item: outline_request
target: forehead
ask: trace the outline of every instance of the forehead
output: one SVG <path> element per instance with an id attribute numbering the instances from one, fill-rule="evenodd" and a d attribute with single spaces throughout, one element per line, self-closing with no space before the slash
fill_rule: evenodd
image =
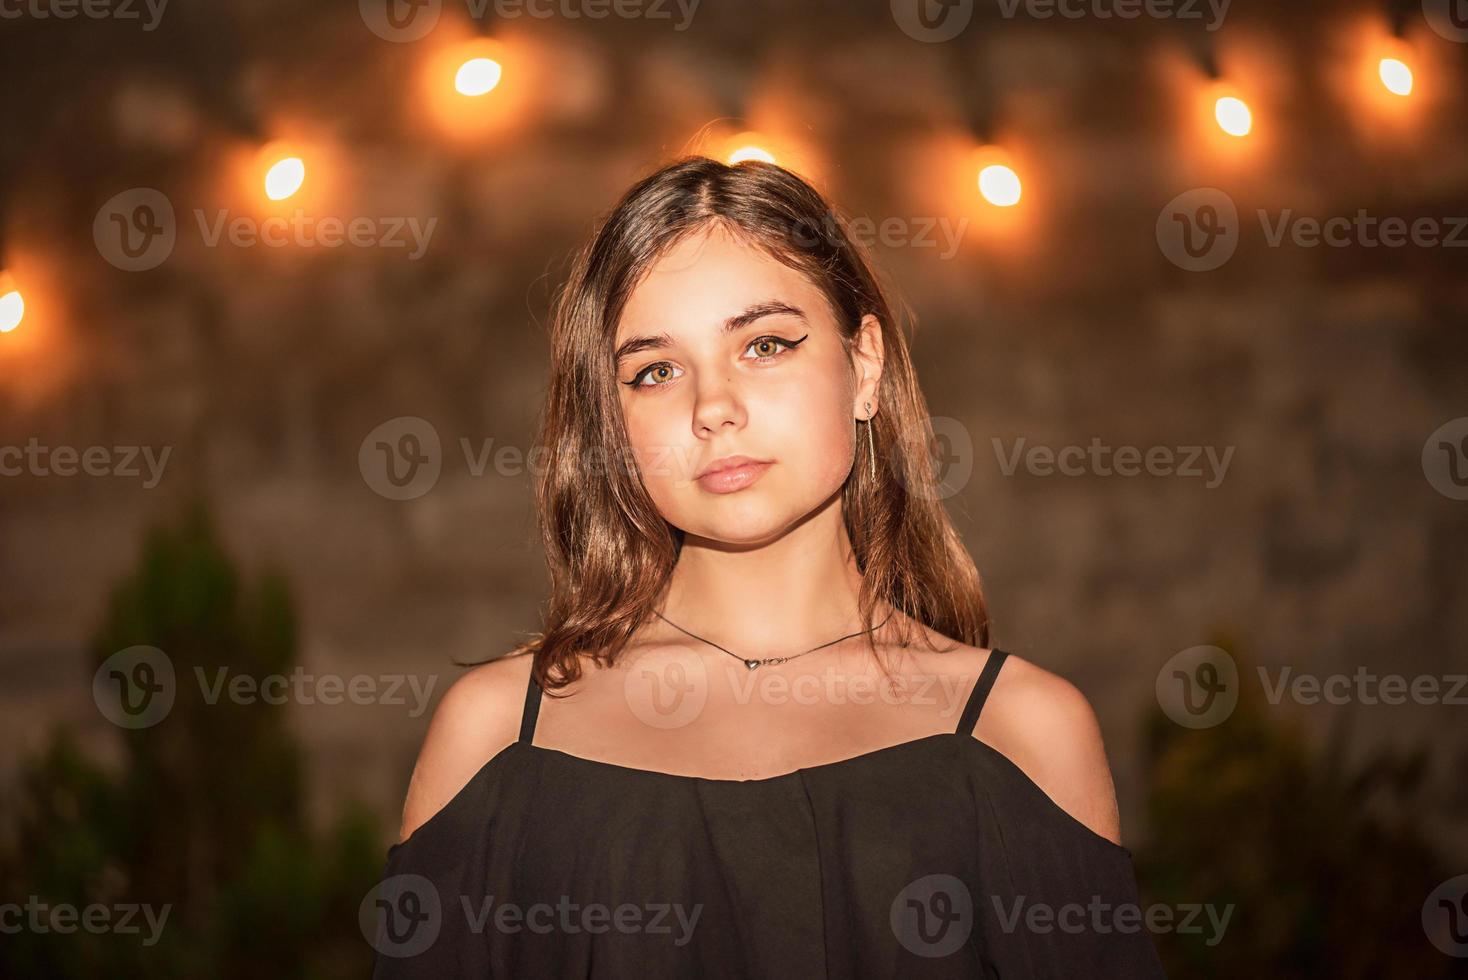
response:
<path id="1" fill-rule="evenodd" d="M 653 330 L 673 333 L 679 328 L 721 325 L 725 319 L 755 303 L 777 298 L 804 309 L 812 318 L 826 315 L 823 293 L 800 272 L 786 265 L 752 244 L 746 243 L 716 223 L 683 238 L 657 260 L 631 294 L 619 322 L 616 337 L 617 341 L 632 333 Z"/>

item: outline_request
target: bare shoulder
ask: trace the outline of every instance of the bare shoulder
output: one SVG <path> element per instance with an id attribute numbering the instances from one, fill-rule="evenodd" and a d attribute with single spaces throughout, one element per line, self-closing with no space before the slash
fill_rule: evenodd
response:
<path id="1" fill-rule="evenodd" d="M 529 654 L 513 654 L 473 667 L 449 687 L 436 707 L 411 777 L 403 810 L 399 841 L 406 840 L 413 832 L 446 805 L 491 758 L 517 738 L 533 659 Z"/>
<path id="2" fill-rule="evenodd" d="M 1007 757 L 1065 812 L 1102 837 L 1120 843 L 1119 812 L 1111 773 L 1096 712 L 1084 694 L 1071 681 L 1018 655 L 1009 652 L 986 699 L 973 735 Z M 913 651 L 920 669 L 940 670 L 976 679 L 993 656 L 993 650 L 966 645 L 923 627 L 936 653 Z"/>
<path id="3" fill-rule="evenodd" d="M 1011 760 L 1062 809 L 1099 835 L 1115 843 L 1120 843 L 1119 814 L 1112 777 L 1095 711 L 1086 697 L 1072 682 L 1017 655 L 1009 654 L 987 699 L 974 734 Z"/>

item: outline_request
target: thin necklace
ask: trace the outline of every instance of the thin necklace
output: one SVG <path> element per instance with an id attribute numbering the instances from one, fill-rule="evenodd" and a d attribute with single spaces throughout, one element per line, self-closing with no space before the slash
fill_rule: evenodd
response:
<path id="1" fill-rule="evenodd" d="M 880 629 L 890 620 L 892 613 L 879 625 L 869 630 L 859 631 L 802 652 L 785 657 L 779 657 L 756 659 L 742 657 L 709 640 L 682 628 L 673 623 L 654 609 L 653 613 L 675 628 L 691 637 L 716 648 L 742 661 L 750 671 L 764 665 L 773 665 L 783 663 L 803 655 L 835 644 L 850 638 Z"/>

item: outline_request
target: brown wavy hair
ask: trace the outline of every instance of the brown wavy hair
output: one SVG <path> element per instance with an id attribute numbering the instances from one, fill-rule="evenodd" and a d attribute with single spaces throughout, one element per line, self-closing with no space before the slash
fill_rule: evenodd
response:
<path id="1" fill-rule="evenodd" d="M 848 355 L 866 313 L 880 321 L 885 355 L 872 431 L 878 465 L 872 478 L 863 438 L 841 494 L 844 520 L 862 576 L 858 605 L 863 627 L 870 630 L 879 600 L 948 638 L 979 647 L 988 646 L 989 622 L 979 574 L 938 497 L 934 471 L 934 433 L 901 327 L 864 247 L 848 233 L 848 219 L 802 178 L 780 166 L 752 161 L 733 166 L 699 155 L 668 164 L 632 186 L 576 255 L 568 280 L 554 299 L 550 325 L 550 378 L 535 451 L 541 458 L 535 497 L 552 586 L 543 631 L 512 653 L 532 653 L 536 678 L 550 692 L 580 678 L 583 657 L 609 667 L 649 616 L 679 557 L 684 535 L 656 510 L 633 460 L 616 389 L 612 344 L 628 297 L 661 255 L 688 235 L 717 221 L 738 238 L 808 276 L 832 307 Z"/>

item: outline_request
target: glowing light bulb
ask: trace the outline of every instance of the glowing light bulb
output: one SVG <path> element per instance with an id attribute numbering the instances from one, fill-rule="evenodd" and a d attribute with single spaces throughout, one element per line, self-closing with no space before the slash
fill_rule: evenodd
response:
<path id="1" fill-rule="evenodd" d="M 1215 106 L 1215 119 L 1224 132 L 1234 136 L 1241 137 L 1249 134 L 1252 128 L 1252 114 L 1246 103 L 1237 97 L 1226 96 L 1218 99 Z"/>
<path id="2" fill-rule="evenodd" d="M 305 169 L 303 161 L 298 157 L 291 156 L 281 159 L 272 165 L 267 172 L 264 181 L 266 195 L 272 200 L 284 200 L 295 194 L 301 187 L 304 181 Z"/>
<path id="3" fill-rule="evenodd" d="M 1401 96 L 1408 96 L 1413 90 L 1413 74 L 1409 66 L 1404 62 L 1395 58 L 1382 58 L 1379 63 L 1379 76 L 1386 89 L 1394 94 Z"/>
<path id="4" fill-rule="evenodd" d="M 499 63 L 487 57 L 476 57 L 464 62 L 457 71 L 455 79 L 455 88 L 462 95 L 473 97 L 485 95 L 496 88 L 501 81 L 503 70 Z"/>
<path id="5" fill-rule="evenodd" d="M 14 288 L 8 281 L 8 277 L 0 277 L 0 333 L 7 333 L 19 326 L 23 319 L 25 311 L 24 299 L 18 289 Z"/>
<path id="6" fill-rule="evenodd" d="M 978 176 L 978 186 L 983 197 L 990 203 L 1000 207 L 1010 207 L 1018 203 L 1022 194 L 1021 180 L 1013 169 L 1003 164 L 992 164 L 982 168 Z"/>
<path id="7" fill-rule="evenodd" d="M 770 153 L 757 145 L 745 145 L 737 149 L 730 154 L 728 159 L 729 165 L 736 165 L 742 162 L 753 160 L 772 164 L 776 163 L 775 157 Z"/>

